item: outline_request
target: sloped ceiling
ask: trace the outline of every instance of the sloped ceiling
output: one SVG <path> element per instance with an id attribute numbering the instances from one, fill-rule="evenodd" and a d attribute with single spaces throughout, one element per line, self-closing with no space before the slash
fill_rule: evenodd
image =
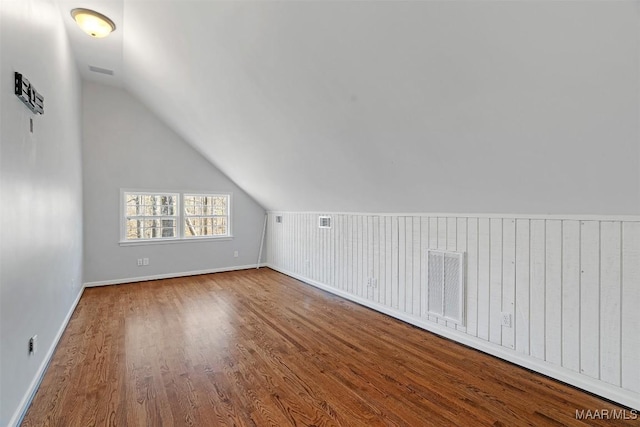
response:
<path id="1" fill-rule="evenodd" d="M 268 209 L 379 212 L 477 212 L 577 214 L 584 213 L 640 214 L 638 2 L 458 1 L 115 1 L 122 9 L 118 30 L 122 48 L 120 59 L 105 50 L 105 62 L 121 60 L 122 68 L 112 79 L 135 95 L 220 169 Z M 92 0 L 96 9 L 112 2 Z"/>

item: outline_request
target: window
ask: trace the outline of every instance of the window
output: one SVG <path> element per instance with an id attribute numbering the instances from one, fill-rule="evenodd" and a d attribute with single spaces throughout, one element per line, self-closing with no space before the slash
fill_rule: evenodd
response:
<path id="1" fill-rule="evenodd" d="M 125 240 L 174 238 L 178 236 L 177 229 L 178 222 L 177 209 L 178 195 L 170 193 L 164 194 L 130 193 L 125 193 L 126 213 Z"/>
<path id="2" fill-rule="evenodd" d="M 230 211 L 231 199 L 230 194 L 211 194 L 128 191 L 122 191 L 123 209 L 121 243 L 167 240 L 231 237 Z"/>
<path id="3" fill-rule="evenodd" d="M 228 223 L 229 221 L 229 195 L 212 195 L 184 194 L 184 223 L 185 237 L 216 236 L 229 236 L 229 231 Z"/>

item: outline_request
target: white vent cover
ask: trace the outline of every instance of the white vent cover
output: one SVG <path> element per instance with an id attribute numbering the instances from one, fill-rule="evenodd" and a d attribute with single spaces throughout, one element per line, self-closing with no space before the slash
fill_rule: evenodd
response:
<path id="1" fill-rule="evenodd" d="M 89 65 L 89 70 L 93 72 L 99 73 L 107 75 L 113 75 L 115 71 L 108 69 L 95 66 Z"/>
<path id="2" fill-rule="evenodd" d="M 319 216 L 319 228 L 331 228 L 331 217 L 329 216 Z"/>
<path id="3" fill-rule="evenodd" d="M 276 217 L 275 215 L 275 222 L 278 223 L 282 223 L 282 217 L 281 215 L 277 215 Z"/>
<path id="4" fill-rule="evenodd" d="M 425 314 L 437 316 L 457 324 L 464 325 L 464 299 L 465 295 L 464 276 L 464 253 L 460 252 L 456 252 L 433 250 L 428 250 L 427 258 L 428 278 L 427 289 L 423 303 Z"/>

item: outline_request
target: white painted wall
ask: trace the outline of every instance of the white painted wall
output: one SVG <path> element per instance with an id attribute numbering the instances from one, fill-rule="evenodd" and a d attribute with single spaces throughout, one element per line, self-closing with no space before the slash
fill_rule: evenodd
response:
<path id="1" fill-rule="evenodd" d="M 285 213 L 271 212 L 268 223 L 268 263 L 271 267 L 332 292 L 440 334 L 640 410 L 640 246 L 640 217 L 615 218 L 595 217 L 420 215 L 332 214 L 333 228 L 318 229 L 318 215 L 327 213 Z M 426 254 L 428 249 L 454 250 L 466 253 L 466 324 L 459 327 L 425 313 L 427 274 Z M 501 325 L 501 312 L 513 314 L 512 329 Z M 282 215 L 282 223 L 275 223 L 275 215 Z M 371 287 L 369 278 L 377 279 L 377 285 Z"/>
<path id="2" fill-rule="evenodd" d="M 145 2 L 126 2 L 124 16 L 126 31 L 123 46 L 126 86 L 216 165 L 268 209 L 299 211 L 324 210 L 350 212 L 468 212 L 538 214 L 640 214 L 639 14 L 636 0 L 606 1 L 460 1 L 412 1 L 190 2 L 186 9 L 181 2 L 157 2 L 151 15 Z"/>
<path id="3" fill-rule="evenodd" d="M 84 82 L 83 90 L 84 238 L 84 283 L 93 284 L 120 282 L 145 277 L 234 268 L 255 264 L 257 260 L 265 213 L 264 209 L 169 128 L 144 106 L 124 90 L 95 83 Z M 145 190 L 232 192 L 232 227 L 234 238 L 230 240 L 151 244 L 139 246 L 120 246 L 120 188 Z M 136 260 L 145 257 L 150 258 L 150 265 L 138 268 Z M 239 251 L 239 257 L 234 258 L 235 250 Z"/>
<path id="4" fill-rule="evenodd" d="M 21 414 L 51 352 L 82 289 L 82 210 L 80 94 L 80 82 L 58 9 L 48 0 L 21 0 L 17 1 L 0 1 L 0 105 L 1 110 L 0 145 L 0 426 L 12 425 Z M 22 72 L 45 98 L 45 114 L 35 117 L 13 94 L 13 71 Z M 29 357 L 27 349 L 29 337 L 38 334 L 38 352 Z M 29 118 L 34 118 L 35 132 L 29 133 Z"/>

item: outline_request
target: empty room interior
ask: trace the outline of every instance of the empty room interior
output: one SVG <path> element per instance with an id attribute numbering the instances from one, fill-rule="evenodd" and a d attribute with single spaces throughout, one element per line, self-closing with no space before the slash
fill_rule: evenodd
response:
<path id="1" fill-rule="evenodd" d="M 453 0 L 235 1 L 151 0 L 0 0 L 0 426 L 392 426 L 638 425 L 640 405 L 640 1 Z"/>

